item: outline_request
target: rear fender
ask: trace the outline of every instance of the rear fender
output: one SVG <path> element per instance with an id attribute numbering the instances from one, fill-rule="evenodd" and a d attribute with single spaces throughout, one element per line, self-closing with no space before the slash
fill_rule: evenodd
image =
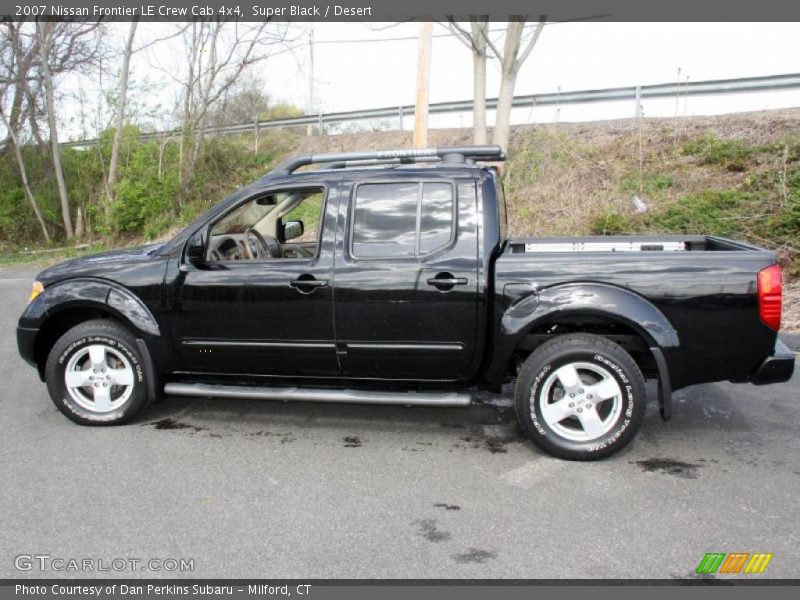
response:
<path id="1" fill-rule="evenodd" d="M 662 312 L 645 298 L 623 288 L 601 283 L 572 283 L 535 291 L 529 284 L 507 284 L 504 289 L 505 309 L 500 318 L 500 324 L 494 357 L 486 375 L 487 383 L 497 386 L 502 380 L 513 352 L 519 347 L 525 336 L 539 325 L 574 316 L 592 316 L 618 322 L 628 326 L 645 340 L 656 361 L 661 384 L 659 392 L 662 415 L 668 419 L 670 410 L 670 376 L 662 351 L 678 348 L 680 344 L 677 332 Z"/>

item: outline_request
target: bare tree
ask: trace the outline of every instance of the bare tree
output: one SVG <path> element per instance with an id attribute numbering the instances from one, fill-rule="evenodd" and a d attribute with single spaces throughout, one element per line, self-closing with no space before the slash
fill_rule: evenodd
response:
<path id="1" fill-rule="evenodd" d="M 487 140 L 486 95 L 486 72 L 487 56 L 488 16 L 472 16 L 470 22 L 470 31 L 467 30 L 450 17 L 447 25 L 451 32 L 472 52 L 473 64 L 473 118 L 474 144 L 485 144 Z"/>
<path id="2" fill-rule="evenodd" d="M 202 149 L 203 131 L 211 114 L 212 110 L 248 67 L 269 57 L 269 46 L 283 42 L 286 34 L 285 26 L 265 22 L 258 24 L 246 24 L 221 20 L 193 22 L 183 33 L 188 61 L 183 81 L 183 98 L 182 133 L 180 142 L 179 179 L 182 188 L 190 180 Z"/>
<path id="3" fill-rule="evenodd" d="M 4 112 L 2 104 L 2 93 L 0 93 L 0 120 L 6 128 L 8 137 L 8 142 L 14 155 L 25 195 L 31 205 L 45 240 L 48 244 L 51 240 L 44 218 L 30 186 L 25 165 L 16 132 L 12 127 Z"/>
<path id="4" fill-rule="evenodd" d="M 106 185 L 108 204 L 112 203 L 116 195 L 115 191 L 117 178 L 119 150 L 125 114 L 130 66 L 130 62 L 133 51 L 133 42 L 139 21 L 135 20 L 131 22 L 123 56 L 114 122 L 115 127 Z"/>
<path id="5" fill-rule="evenodd" d="M 498 59 L 501 69 L 501 80 L 492 142 L 506 149 L 508 143 L 510 124 L 510 116 L 517 76 L 522 65 L 527 60 L 538 41 L 545 24 L 545 16 L 541 17 L 528 39 L 524 42 L 527 16 L 511 16 L 506 28 L 502 50 L 497 43 L 492 40 L 486 17 L 472 16 L 470 23 L 470 31 L 450 17 L 446 26 L 459 40 L 471 50 L 473 58 L 473 93 L 474 135 L 475 143 L 481 144 L 486 142 L 486 68 L 487 58 Z"/>
<path id="6" fill-rule="evenodd" d="M 20 36 L 17 24 L 9 22 L 1 24 L 5 31 L 0 38 L 0 119 L 6 130 L 7 140 L 2 144 L 10 146 L 19 172 L 24 193 L 31 206 L 45 241 L 49 243 L 51 239 L 43 214 L 32 191 L 22 153 L 19 137 L 19 131 L 26 112 L 34 116 L 32 120 L 35 124 L 35 104 L 26 106 L 26 101 L 32 97 L 28 83 L 32 67 L 36 59 L 38 49 L 35 43 L 26 44 Z M 9 89 L 13 89 L 10 116 L 7 116 L 4 107 L 6 95 Z M 38 128 L 33 132 L 38 136 Z"/>
<path id="7" fill-rule="evenodd" d="M 55 100 L 55 76 L 71 70 L 93 64 L 98 57 L 101 49 L 100 23 L 46 22 L 38 21 L 35 25 L 35 36 L 39 53 L 38 70 L 44 97 L 49 133 L 50 153 L 60 199 L 61 211 L 66 237 L 71 240 L 74 236 L 70 203 L 63 172 L 58 136 Z"/>
<path id="8" fill-rule="evenodd" d="M 520 68 L 530 55 L 537 43 L 545 24 L 545 16 L 541 17 L 526 45 L 522 48 L 522 40 L 527 17 L 518 15 L 511 17 L 506 29 L 504 45 L 502 53 L 487 35 L 485 39 L 490 50 L 501 63 L 501 80 L 492 142 L 507 150 L 510 126 L 510 118 L 517 76 Z"/>

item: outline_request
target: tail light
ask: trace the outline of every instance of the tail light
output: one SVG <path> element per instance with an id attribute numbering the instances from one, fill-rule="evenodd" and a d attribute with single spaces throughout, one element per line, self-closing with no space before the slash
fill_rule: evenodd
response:
<path id="1" fill-rule="evenodd" d="M 774 265 L 761 270 L 758 274 L 757 279 L 759 314 L 762 321 L 771 328 L 776 331 L 780 328 L 782 305 L 782 281 L 781 270 L 778 265 Z"/>

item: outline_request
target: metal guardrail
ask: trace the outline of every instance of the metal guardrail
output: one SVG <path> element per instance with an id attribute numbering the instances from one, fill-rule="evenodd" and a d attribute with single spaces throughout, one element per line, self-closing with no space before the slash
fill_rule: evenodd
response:
<path id="1" fill-rule="evenodd" d="M 580 91 L 547 93 L 515 96 L 512 106 L 516 108 L 523 107 L 535 107 L 602 102 L 635 100 L 638 112 L 639 102 L 644 99 L 696 95 L 709 95 L 769 91 L 789 89 L 800 89 L 800 73 L 768 76 L 678 83 L 679 82 Z M 212 126 L 204 128 L 204 134 L 220 135 L 258 131 L 262 129 L 281 128 L 316 125 L 321 129 L 326 124 L 381 118 L 397 118 L 401 130 L 403 118 L 414 115 L 415 109 L 414 105 L 399 106 L 319 114 L 226 126 Z M 429 114 L 435 114 L 472 111 L 472 100 L 429 104 Z M 178 135 L 182 130 L 177 129 L 165 132 L 141 134 L 140 140 L 154 140 L 166 135 Z M 66 142 L 62 146 L 80 147 L 93 145 L 97 139 Z M 496 109 L 498 98 L 491 98 L 486 101 L 487 110 Z"/>

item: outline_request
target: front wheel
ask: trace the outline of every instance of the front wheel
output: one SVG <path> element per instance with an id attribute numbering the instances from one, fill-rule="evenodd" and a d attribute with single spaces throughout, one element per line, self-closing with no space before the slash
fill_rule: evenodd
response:
<path id="1" fill-rule="evenodd" d="M 46 364 L 45 374 L 48 390 L 53 401 L 59 410 L 73 421 L 87 425 L 103 425 L 124 423 L 146 407 L 148 400 L 143 362 L 133 337 L 129 331 L 118 323 L 108 320 L 93 320 L 76 326 L 63 335 L 52 348 Z"/>
<path id="2" fill-rule="evenodd" d="M 515 389 L 515 408 L 520 425 L 526 436 L 542 449 L 553 456 L 573 460 L 596 460 L 617 452 L 632 440 L 644 419 L 646 404 L 646 390 L 642 374 L 632 357 L 618 345 L 603 337 L 587 334 L 569 334 L 552 339 L 541 346 L 527 358 L 520 372 Z"/>

